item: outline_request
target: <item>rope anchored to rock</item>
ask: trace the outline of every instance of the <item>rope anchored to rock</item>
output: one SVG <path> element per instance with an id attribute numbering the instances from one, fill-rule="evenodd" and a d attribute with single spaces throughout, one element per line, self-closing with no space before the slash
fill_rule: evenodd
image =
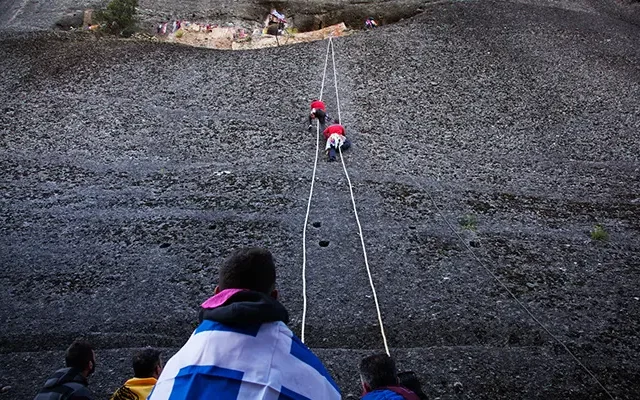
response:
<path id="1" fill-rule="evenodd" d="M 353 186 L 349 177 L 341 150 L 344 139 L 333 138 L 337 142 L 343 169 L 348 183 L 351 200 L 361 242 L 363 252 L 364 260 L 375 305 L 385 352 L 390 355 L 384 328 L 381 312 L 375 287 L 368 260 L 364 238 L 361 223 L 358 215 L 355 198 L 353 190 Z M 306 309 L 307 309 L 306 286 L 306 231 L 310 209 L 311 200 L 313 195 L 313 188 L 316 174 L 319 148 L 320 126 L 320 122 L 317 120 L 316 131 L 316 148 L 314 166 L 311 185 L 303 231 L 303 309 L 301 335 L 301 339 L 304 343 L 305 337 Z M 329 38 L 328 42 L 320 94 L 320 101 L 324 92 L 329 52 L 331 52 L 332 64 L 338 116 L 338 120 L 342 122 L 342 118 L 339 99 L 339 95 L 335 57 L 335 51 L 332 38 Z"/>

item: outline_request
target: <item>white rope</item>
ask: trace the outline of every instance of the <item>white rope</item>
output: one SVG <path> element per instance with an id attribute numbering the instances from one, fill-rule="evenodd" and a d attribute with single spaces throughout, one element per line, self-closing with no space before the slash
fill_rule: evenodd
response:
<path id="1" fill-rule="evenodd" d="M 301 329 L 301 340 L 304 344 L 305 336 L 305 326 L 307 306 L 306 285 L 306 233 L 314 185 L 317 168 L 319 148 L 320 124 L 316 118 L 317 125 L 316 126 L 316 147 L 314 164 L 309 196 L 303 229 L 303 237 L 302 241 L 303 253 L 302 278 L 303 290 L 303 307 Z M 328 41 L 326 54 L 319 100 L 322 100 L 328 62 L 329 49 L 331 45 L 331 40 Z"/>
<path id="2" fill-rule="evenodd" d="M 573 360 L 591 377 L 610 399 L 614 400 L 613 396 L 590 369 L 584 365 L 562 340 L 552 333 L 533 313 L 525 304 L 521 302 L 502 280 L 490 269 L 486 266 L 475 252 L 448 220 L 429 191 L 426 192 L 439 215 L 449 228 L 457 237 L 467 250 L 483 269 L 492 277 L 529 316 L 535 322 L 570 355 Z M 414 179 L 414 184 L 420 187 Z"/>
<path id="3" fill-rule="evenodd" d="M 322 80 L 321 87 L 320 95 L 318 100 L 322 100 L 323 95 L 326 76 L 326 74 L 328 63 L 328 59 L 330 46 L 332 46 L 332 42 L 330 37 L 329 40 L 327 44 L 327 49 L 325 57 L 325 61 Z M 319 122 L 318 124 L 318 131 L 319 129 Z"/>
<path id="4" fill-rule="evenodd" d="M 365 264 L 376 308 L 377 315 L 386 354 L 390 356 L 389 350 L 383 324 L 382 316 L 375 288 L 368 260 L 364 239 L 362 228 L 357 211 L 353 187 L 342 155 L 340 142 L 337 145 L 342 165 L 348 184 L 355 217 L 357 224 L 364 257 Z M 335 53 L 332 40 L 330 39 L 333 67 L 338 117 L 340 123 L 344 125 L 341 117 L 338 91 L 337 72 L 336 73 Z"/>
<path id="5" fill-rule="evenodd" d="M 336 95 L 337 110 L 338 114 L 338 119 L 342 125 L 342 121 L 340 109 L 340 105 L 338 93 L 337 73 L 336 69 L 335 56 L 334 48 L 332 39 L 330 38 L 329 40 L 331 47 L 332 60 L 333 64 L 334 80 Z"/>
<path id="6" fill-rule="evenodd" d="M 427 191 L 428 196 L 440 216 L 484 270 L 495 280 L 499 283 L 524 311 L 552 338 L 568 353 L 589 376 L 593 378 L 600 388 L 613 400 L 613 396 L 590 369 L 583 364 L 564 342 L 547 329 L 535 316 L 495 274 L 486 266 L 443 214 L 432 195 Z M 340 156 L 342 165 L 349 187 L 354 213 L 358 227 L 365 263 L 378 317 L 385 350 L 388 355 L 390 355 L 383 324 L 382 317 L 368 261 L 362 228 L 358 215 L 353 188 L 341 151 L 341 146 L 337 146 Z M 316 153 L 313 175 L 303 233 L 303 310 L 301 339 L 304 343 L 304 329 L 306 314 L 306 281 L 305 277 L 306 265 L 306 231 L 317 165 L 319 144 L 319 122 L 317 122 Z M 320 100 L 322 98 L 328 61 L 329 47 L 331 49 L 338 116 L 340 123 L 344 125 L 342 120 L 339 100 L 336 63 L 332 38 L 329 38 L 321 88 Z"/>
<path id="7" fill-rule="evenodd" d="M 386 354 L 390 356 L 390 354 L 384 329 L 381 312 L 372 276 L 368 261 L 367 255 L 361 224 L 358 216 L 353 189 L 342 155 L 341 146 L 338 146 L 339 151 L 342 164 L 348 184 L 350 192 L 354 213 L 358 227 L 361 242 L 363 251 L 365 264 L 374 300 L 384 346 Z"/>

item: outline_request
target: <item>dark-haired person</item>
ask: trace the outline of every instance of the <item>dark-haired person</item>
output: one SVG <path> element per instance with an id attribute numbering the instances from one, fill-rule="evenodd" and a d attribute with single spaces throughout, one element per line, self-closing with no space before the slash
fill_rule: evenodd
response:
<path id="1" fill-rule="evenodd" d="M 199 313 L 199 324 L 187 342 L 166 364 L 148 400 L 226 399 L 340 399 L 339 389 L 320 361 L 287 327 L 288 313 L 278 300 L 275 265 L 272 255 L 268 250 L 260 248 L 243 248 L 235 251 L 225 260 L 219 270 L 219 282 L 214 291 L 214 295 L 202 304 Z"/>
<path id="2" fill-rule="evenodd" d="M 87 377 L 91 375 L 95 370 L 95 354 L 91 346 L 86 341 L 80 340 L 75 340 L 66 351 L 65 358 L 66 368 L 59 369 L 46 381 L 44 386 L 33 400 L 93 400 L 94 396 L 88 388 L 88 384 Z"/>
<path id="3" fill-rule="evenodd" d="M 346 136 L 346 132 L 344 128 L 340 123 L 340 121 L 336 119 L 333 124 L 327 127 L 323 132 L 326 142 L 325 150 L 328 156 L 328 162 L 336 161 L 336 152 L 339 148 L 341 152 L 347 150 L 351 147 L 351 143 Z"/>
<path id="4" fill-rule="evenodd" d="M 359 370 L 364 394 L 361 400 L 420 400 L 418 396 L 410 390 L 404 387 L 399 386 L 397 371 L 394 360 L 386 354 L 377 354 L 365 358 L 361 361 Z"/>
<path id="5" fill-rule="evenodd" d="M 117 390 L 110 399 L 113 400 L 146 400 L 151 391 L 155 385 L 162 369 L 161 351 L 151 348 L 147 348 L 135 354 L 132 361 L 134 373 L 134 378 L 127 380 L 124 385 Z"/>
<path id="6" fill-rule="evenodd" d="M 319 100 L 314 100 L 311 104 L 311 110 L 308 119 L 308 130 L 311 131 L 312 127 L 312 121 L 316 118 L 323 127 L 330 118 L 329 118 L 326 112 L 326 108 L 325 103 Z"/>

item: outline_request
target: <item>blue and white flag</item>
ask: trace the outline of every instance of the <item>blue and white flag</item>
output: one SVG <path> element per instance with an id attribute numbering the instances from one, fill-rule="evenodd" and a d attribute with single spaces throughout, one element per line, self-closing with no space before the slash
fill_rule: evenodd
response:
<path id="1" fill-rule="evenodd" d="M 320 361 L 291 331 L 282 321 L 265 323 L 247 328 L 232 327 L 212 320 L 203 320 L 184 346 L 167 363 L 159 379 L 148 400 L 188 400 L 239 399 L 292 400 L 315 399 L 329 400 L 341 398 L 339 389 Z"/>
<path id="2" fill-rule="evenodd" d="M 284 22 L 285 20 L 286 22 L 285 15 L 280 13 L 274 9 L 271 11 L 271 15 L 275 16 L 275 17 Z"/>

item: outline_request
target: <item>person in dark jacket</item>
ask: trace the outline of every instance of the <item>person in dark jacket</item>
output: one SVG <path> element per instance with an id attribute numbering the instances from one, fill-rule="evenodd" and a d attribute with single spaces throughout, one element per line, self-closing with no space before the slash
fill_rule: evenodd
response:
<path id="1" fill-rule="evenodd" d="M 417 395 L 420 400 L 428 400 L 428 396 L 423 392 L 422 385 L 416 375 L 413 371 L 406 371 L 398 373 L 398 378 L 400 386 L 404 387 L 412 391 Z"/>
<path id="2" fill-rule="evenodd" d="M 46 381 L 44 386 L 33 400 L 93 400 L 95 395 L 87 388 L 88 384 L 87 377 L 91 375 L 95 370 L 95 353 L 90 344 L 82 340 L 75 340 L 67 350 L 65 356 L 66 368 L 59 369 Z"/>
<path id="3" fill-rule="evenodd" d="M 420 400 L 418 396 L 410 390 L 399 385 L 396 367 L 393 359 L 386 354 L 376 354 L 363 359 L 360 364 L 360 372 L 364 395 L 361 399 L 364 400 Z"/>

